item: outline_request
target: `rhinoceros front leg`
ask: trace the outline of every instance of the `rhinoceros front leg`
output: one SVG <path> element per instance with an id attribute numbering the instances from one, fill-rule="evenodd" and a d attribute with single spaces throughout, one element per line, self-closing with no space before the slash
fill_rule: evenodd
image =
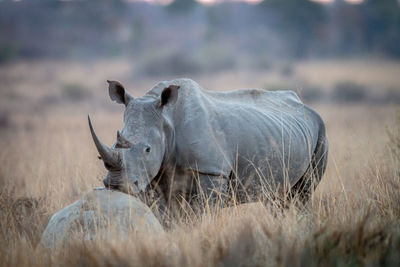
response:
<path id="1" fill-rule="evenodd" d="M 161 181 L 157 186 L 160 197 L 157 202 L 158 206 L 158 218 L 162 221 L 164 226 L 168 228 L 173 221 L 185 219 L 185 216 L 190 216 L 194 212 L 208 208 L 223 207 L 227 198 L 228 186 L 228 178 L 221 176 L 215 176 L 203 174 L 199 174 L 195 172 L 178 171 L 175 174 Z"/>
<path id="2" fill-rule="evenodd" d="M 222 207 L 224 206 L 227 197 L 228 187 L 228 178 L 223 176 L 216 176 L 204 174 L 197 174 L 196 180 L 197 182 L 197 198 L 200 203 L 206 207 Z"/>

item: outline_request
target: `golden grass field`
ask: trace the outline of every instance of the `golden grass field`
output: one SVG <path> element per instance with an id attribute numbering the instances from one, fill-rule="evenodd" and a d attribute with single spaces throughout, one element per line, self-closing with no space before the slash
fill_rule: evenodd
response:
<path id="1" fill-rule="evenodd" d="M 87 113 L 91 114 L 98 135 L 109 145 L 113 142 L 117 130 L 122 128 L 122 108 L 109 101 L 105 81 L 110 78 L 125 81 L 134 96 L 139 96 L 160 79 L 129 78 L 129 74 L 134 72 L 125 61 L 84 63 L 18 63 L 0 67 L 0 104 L 2 115 L 0 119 L 0 266 L 7 266 L 240 266 L 344 266 L 399 266 L 400 259 L 400 121 L 397 117 L 398 109 L 397 105 L 317 103 L 312 105 L 325 120 L 330 144 L 328 168 L 320 184 L 308 204 L 303 207 L 292 205 L 282 210 L 271 204 L 242 205 L 212 213 L 205 212 L 177 224 L 161 236 L 133 237 L 128 241 L 114 240 L 106 242 L 79 242 L 64 250 L 51 251 L 38 246 L 41 234 L 52 214 L 76 200 L 93 188 L 102 185 L 101 181 L 106 171 L 99 160 L 87 126 Z M 308 62 L 294 65 L 297 77 L 290 82 L 297 86 L 304 79 L 317 85 L 318 73 L 325 75 L 321 80 L 331 84 L 341 79 L 369 82 L 387 87 L 400 87 L 400 64 L 391 62 L 380 62 L 368 69 L 364 61 L 338 62 Z M 252 80 L 253 74 L 223 73 L 193 78 L 211 89 L 224 90 L 258 86 L 283 79 L 272 73 L 266 74 L 265 79 Z M 80 83 L 90 92 L 90 96 L 79 101 L 63 100 L 61 86 L 70 83 Z M 350 75 L 342 69 L 350 64 L 355 75 Z"/>

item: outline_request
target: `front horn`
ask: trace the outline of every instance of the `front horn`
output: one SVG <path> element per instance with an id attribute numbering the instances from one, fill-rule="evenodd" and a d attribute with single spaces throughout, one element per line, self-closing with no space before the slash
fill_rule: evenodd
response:
<path id="1" fill-rule="evenodd" d="M 89 126 L 91 133 L 93 139 L 97 149 L 103 161 L 108 164 L 115 168 L 119 168 L 120 166 L 120 161 L 119 154 L 118 152 L 114 150 L 109 148 L 100 141 L 95 133 L 91 122 L 89 114 L 88 116 L 88 120 Z"/>

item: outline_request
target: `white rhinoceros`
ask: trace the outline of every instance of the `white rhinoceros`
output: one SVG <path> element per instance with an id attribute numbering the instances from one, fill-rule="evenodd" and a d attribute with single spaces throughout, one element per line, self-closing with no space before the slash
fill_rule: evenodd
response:
<path id="1" fill-rule="evenodd" d="M 328 141 L 323 120 L 318 113 L 303 103 L 294 91 L 271 91 L 256 89 L 251 89 L 223 92 L 205 90 L 191 79 L 177 79 L 169 81 L 160 82 L 142 97 L 133 98 L 119 81 L 109 81 L 109 93 L 112 100 L 125 105 L 123 130 L 117 133 L 117 140 L 111 148 L 104 145 L 96 135 L 89 118 L 89 124 L 94 142 L 108 172 L 103 182 L 106 187 L 139 195 L 153 190 L 158 192 L 161 203 L 167 203 L 167 207 L 173 206 L 174 201 L 197 202 L 192 199 L 201 198 L 213 205 L 220 198 L 223 205 L 227 196 L 234 195 L 239 198 L 238 202 L 247 202 L 262 199 L 265 192 L 276 191 L 290 196 L 298 194 L 303 200 L 307 200 L 320 181 L 325 171 L 328 155 Z"/>

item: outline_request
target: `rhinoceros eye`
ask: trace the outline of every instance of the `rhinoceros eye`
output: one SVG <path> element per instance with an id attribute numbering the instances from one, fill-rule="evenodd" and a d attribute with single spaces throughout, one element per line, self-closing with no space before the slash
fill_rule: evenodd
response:
<path id="1" fill-rule="evenodd" d="M 151 149 L 150 147 L 146 147 L 145 150 L 146 153 L 148 153 L 152 150 Z"/>

